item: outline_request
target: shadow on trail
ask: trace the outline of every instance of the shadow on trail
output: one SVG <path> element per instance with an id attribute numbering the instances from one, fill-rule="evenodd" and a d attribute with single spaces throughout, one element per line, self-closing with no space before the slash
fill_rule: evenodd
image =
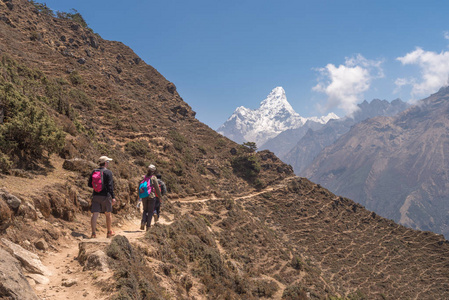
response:
<path id="1" fill-rule="evenodd" d="M 83 233 L 79 233 L 79 232 L 72 231 L 71 234 L 71 236 L 76 237 L 82 237 L 84 240 L 84 238 L 88 238 L 88 236 Z"/>

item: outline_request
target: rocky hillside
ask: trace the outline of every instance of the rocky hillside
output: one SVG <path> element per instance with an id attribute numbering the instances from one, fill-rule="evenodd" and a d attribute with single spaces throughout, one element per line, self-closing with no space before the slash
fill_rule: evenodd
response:
<path id="1" fill-rule="evenodd" d="M 45 5 L 25 0 L 0 0 L 0 206 L 0 299 L 72 299 L 81 295 L 85 299 L 405 299 L 449 298 L 449 244 L 441 235 L 409 229 L 380 217 L 348 199 L 337 196 L 306 179 L 294 177 L 293 170 L 268 151 L 255 152 L 228 140 L 194 118 L 195 114 L 176 91 L 175 86 L 121 43 L 104 40 L 87 27 L 80 14 L 54 13 Z M 98 239 L 89 239 L 89 199 L 91 191 L 86 185 L 87 177 L 100 154 L 114 158 L 111 168 L 115 179 L 118 203 L 114 207 L 112 224 L 118 236 L 106 240 L 104 217 L 99 218 Z M 138 230 L 140 219 L 136 206 L 136 183 L 149 163 L 155 163 L 167 184 L 169 192 L 163 203 L 161 220 L 146 233 Z"/>
<path id="2" fill-rule="evenodd" d="M 374 99 L 370 102 L 365 101 L 358 105 L 358 110 L 352 116 L 348 116 L 337 120 L 331 120 L 320 128 L 310 130 L 306 132 L 300 132 L 296 129 L 287 135 L 283 136 L 283 140 L 280 139 L 283 134 L 269 141 L 270 145 L 275 144 L 279 144 L 286 140 L 294 141 L 294 146 L 288 147 L 288 150 L 283 152 L 277 152 L 276 148 L 266 147 L 266 149 L 270 149 L 284 161 L 292 166 L 296 174 L 303 176 L 302 172 L 308 167 L 324 148 L 332 144 L 341 136 L 348 132 L 352 126 L 365 120 L 371 118 L 378 116 L 393 116 L 405 110 L 409 105 L 399 99 L 389 102 L 385 100 Z M 296 134 L 299 138 L 293 138 Z"/>
<path id="3" fill-rule="evenodd" d="M 368 120 L 354 127 L 334 144 L 324 150 L 304 173 L 308 177 L 335 192 L 354 199 L 369 209 L 410 227 L 449 235 L 448 203 L 447 174 L 449 166 L 446 156 L 449 151 L 447 147 L 449 142 L 447 137 L 449 102 L 449 90 L 445 87 L 437 93 L 422 101 L 417 105 L 394 117 L 381 117 Z"/>

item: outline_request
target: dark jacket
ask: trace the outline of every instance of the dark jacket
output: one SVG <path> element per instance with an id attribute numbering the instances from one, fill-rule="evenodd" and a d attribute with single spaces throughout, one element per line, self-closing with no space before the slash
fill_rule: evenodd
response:
<path id="1" fill-rule="evenodd" d="M 157 181 L 158 179 L 158 183 L 160 188 L 161 194 L 162 196 L 166 194 L 167 193 L 167 189 L 165 183 L 165 182 L 158 178 Z"/>
<path id="2" fill-rule="evenodd" d="M 93 195 L 99 195 L 106 196 L 109 194 L 114 200 L 115 196 L 114 191 L 113 177 L 112 172 L 104 167 L 100 167 L 99 169 L 103 169 L 103 183 L 102 187 L 103 187 L 102 191 L 100 192 L 93 191 Z M 93 170 L 90 176 L 89 175 L 88 186 L 93 188 L 92 183 L 92 175 L 94 171 Z"/>

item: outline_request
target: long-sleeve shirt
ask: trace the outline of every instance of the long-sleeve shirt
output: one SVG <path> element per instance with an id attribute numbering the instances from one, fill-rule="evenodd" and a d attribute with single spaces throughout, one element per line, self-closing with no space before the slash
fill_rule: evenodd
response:
<path id="1" fill-rule="evenodd" d="M 93 191 L 93 195 L 100 195 L 104 196 L 111 195 L 112 199 L 115 199 L 114 188 L 113 177 L 112 172 L 104 167 L 100 167 L 99 169 L 103 170 L 103 182 L 102 187 L 103 187 L 102 191 L 99 192 Z M 90 177 L 89 175 L 88 186 L 93 188 L 92 183 L 92 173 Z"/>

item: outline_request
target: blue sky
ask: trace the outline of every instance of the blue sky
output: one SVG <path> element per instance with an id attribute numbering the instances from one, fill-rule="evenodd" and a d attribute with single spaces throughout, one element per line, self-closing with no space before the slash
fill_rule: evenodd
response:
<path id="1" fill-rule="evenodd" d="M 257 0 L 222 1 L 206 0 L 133 0 L 129 1 L 103 0 L 42 0 L 54 11 L 69 11 L 74 8 L 81 13 L 91 28 L 105 39 L 120 41 L 132 48 L 146 63 L 154 67 L 164 76 L 175 84 L 181 97 L 196 111 L 199 120 L 216 130 L 241 105 L 255 110 L 275 86 L 282 86 L 292 107 L 303 117 L 319 116 L 332 111 L 342 116 L 353 111 L 357 103 L 376 98 L 390 100 L 398 98 L 407 101 L 425 98 L 447 84 L 449 71 L 449 24 L 447 20 L 449 1 L 379 0 L 374 1 L 352 0 L 279 1 Z"/>

